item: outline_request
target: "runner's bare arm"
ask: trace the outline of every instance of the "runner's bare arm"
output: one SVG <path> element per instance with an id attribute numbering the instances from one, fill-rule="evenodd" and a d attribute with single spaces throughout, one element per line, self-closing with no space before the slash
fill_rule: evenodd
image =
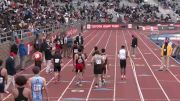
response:
<path id="1" fill-rule="evenodd" d="M 48 99 L 48 94 L 46 85 L 46 81 L 44 77 L 43 79 L 44 83 L 43 86 L 45 94 L 46 94 L 47 100 L 48 101 L 49 97 Z"/>
<path id="2" fill-rule="evenodd" d="M 28 91 L 28 97 L 29 101 L 33 101 L 32 97 L 32 93 L 30 89 Z"/>

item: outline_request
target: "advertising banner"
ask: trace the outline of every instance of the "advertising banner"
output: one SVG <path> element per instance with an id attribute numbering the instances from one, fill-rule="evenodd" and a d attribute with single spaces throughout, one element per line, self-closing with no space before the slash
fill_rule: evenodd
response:
<path id="1" fill-rule="evenodd" d="M 118 24 L 87 24 L 86 28 L 89 29 L 120 29 L 121 26 Z"/>

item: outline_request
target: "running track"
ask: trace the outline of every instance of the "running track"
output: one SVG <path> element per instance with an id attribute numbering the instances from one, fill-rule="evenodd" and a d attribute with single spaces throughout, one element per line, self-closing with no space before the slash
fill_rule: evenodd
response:
<path id="1" fill-rule="evenodd" d="M 180 65 L 172 59 L 170 60 L 171 68 L 167 71 L 156 71 L 160 66 L 160 48 L 153 43 L 148 39 L 146 34 L 141 31 L 129 30 L 89 30 L 84 33 L 85 43 L 85 52 L 89 55 L 86 62 L 87 66 L 85 72 L 83 86 L 78 88 L 79 87 L 75 86 L 76 80 L 73 72 L 72 71 L 73 67 L 72 66 L 72 59 L 64 59 L 64 66 L 61 73 L 61 81 L 57 83 L 54 82 L 53 74 L 45 74 L 45 65 L 41 72 L 41 76 L 45 77 L 47 81 L 48 94 L 50 101 L 110 101 L 180 101 L 179 90 L 180 92 Z M 90 63 L 91 59 L 91 54 L 94 46 L 98 46 L 100 48 L 106 48 L 106 52 L 108 55 L 110 65 L 109 66 L 110 70 L 108 72 L 108 77 L 106 80 L 106 85 L 101 88 L 97 89 L 94 88 L 94 82 L 93 69 Z M 121 46 L 121 45 L 125 45 L 127 50 L 130 52 L 131 36 L 133 33 L 138 39 L 138 47 L 136 51 L 136 57 L 129 56 L 127 63 L 127 80 L 123 81 L 121 80 L 120 76 L 119 58 L 118 60 L 117 54 Z M 23 71 L 18 74 L 23 74 L 29 77 L 33 75 L 31 71 L 33 64 Z M 9 99 L 12 95 L 7 95 L 3 101 L 10 101 Z"/>

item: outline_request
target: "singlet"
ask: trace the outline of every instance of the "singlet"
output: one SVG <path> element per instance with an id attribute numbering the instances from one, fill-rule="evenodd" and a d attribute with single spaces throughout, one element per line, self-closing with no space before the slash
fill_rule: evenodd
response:
<path id="1" fill-rule="evenodd" d="M 5 85 L 5 78 L 4 75 L 3 77 L 1 73 L 2 69 L 1 67 L 0 72 L 0 87 L 4 87 Z M 0 89 L 4 89 L 5 88 L 0 88 Z"/>
<path id="2" fill-rule="evenodd" d="M 23 95 L 24 87 L 20 88 L 21 87 L 16 88 L 18 89 L 19 94 L 15 99 L 15 101 L 28 101 L 28 98 Z"/>
<path id="3" fill-rule="evenodd" d="M 102 65 L 103 64 L 102 57 L 98 55 L 96 56 L 95 57 L 95 63 L 93 64 L 98 65 Z"/>
<path id="4" fill-rule="evenodd" d="M 73 54 L 77 54 L 78 52 L 78 47 L 79 46 L 75 45 L 73 47 Z"/>
<path id="5" fill-rule="evenodd" d="M 126 58 L 126 50 L 124 49 L 120 49 L 119 53 L 119 57 L 121 60 L 125 60 Z"/>
<path id="6" fill-rule="evenodd" d="M 42 96 L 42 92 L 43 84 L 44 83 L 43 78 L 38 75 L 37 75 L 33 77 L 32 78 L 31 86 L 32 94 L 33 101 L 42 101 L 43 100 Z"/>
<path id="7" fill-rule="evenodd" d="M 82 56 L 82 54 L 78 54 L 78 59 L 76 59 L 76 64 L 84 64 L 84 60 Z"/>

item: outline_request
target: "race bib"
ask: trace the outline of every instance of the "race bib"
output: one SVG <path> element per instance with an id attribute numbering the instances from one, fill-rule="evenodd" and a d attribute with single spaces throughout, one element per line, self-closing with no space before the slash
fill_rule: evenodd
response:
<path id="1" fill-rule="evenodd" d="M 38 59 L 36 58 L 40 58 L 40 54 L 35 54 L 35 58 Z"/>
<path id="2" fill-rule="evenodd" d="M 61 40 L 61 44 L 63 44 L 63 40 Z"/>
<path id="3" fill-rule="evenodd" d="M 37 92 L 41 91 L 42 90 L 42 86 L 39 84 L 35 84 L 33 88 L 34 91 Z"/>
<path id="4" fill-rule="evenodd" d="M 82 59 L 78 59 L 78 63 L 82 63 L 84 61 Z"/>
<path id="5" fill-rule="evenodd" d="M 74 49 L 74 53 L 78 53 L 78 49 Z"/>
<path id="6" fill-rule="evenodd" d="M 60 59 L 55 59 L 55 63 L 59 63 L 60 61 Z"/>
<path id="7" fill-rule="evenodd" d="M 102 63 L 101 59 L 96 59 L 96 64 L 102 64 Z"/>
<path id="8" fill-rule="evenodd" d="M 1 76 L 0 78 L 0 84 L 4 83 L 3 82 L 3 78 Z"/>

